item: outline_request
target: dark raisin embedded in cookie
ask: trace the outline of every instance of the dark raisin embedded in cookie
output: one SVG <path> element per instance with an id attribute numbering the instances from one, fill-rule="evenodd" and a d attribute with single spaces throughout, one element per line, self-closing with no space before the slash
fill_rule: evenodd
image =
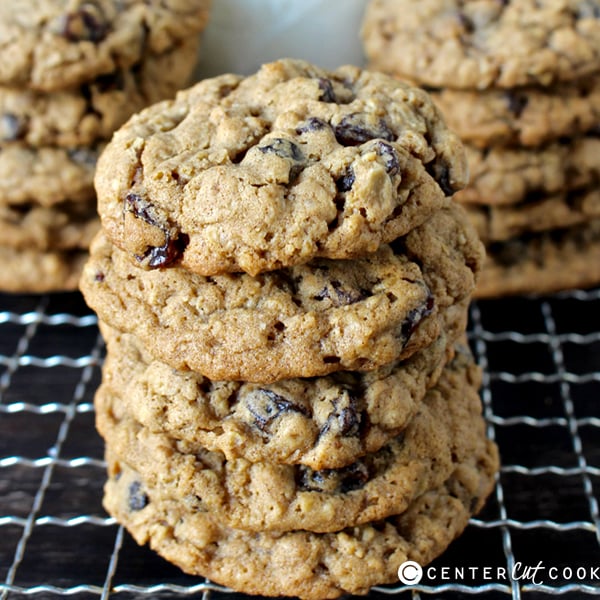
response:
<path id="1" fill-rule="evenodd" d="M 259 388 L 245 396 L 244 401 L 247 408 L 254 418 L 254 424 L 263 432 L 267 431 L 272 423 L 284 413 L 296 412 L 306 415 L 309 413 L 304 407 L 290 401 L 271 390 Z"/>
<path id="2" fill-rule="evenodd" d="M 131 511 L 140 511 L 148 505 L 149 499 L 143 488 L 141 481 L 133 481 L 130 485 L 128 491 L 128 506 Z"/>
<path id="3" fill-rule="evenodd" d="M 332 81 L 322 76 L 319 80 L 319 87 L 322 91 L 320 98 L 323 102 L 333 103 L 338 102 L 331 82 Z"/>
<path id="4" fill-rule="evenodd" d="M 433 312 L 435 303 L 433 295 L 430 292 L 425 302 L 420 306 L 412 310 L 408 315 L 401 327 L 401 332 L 402 338 L 408 342 L 421 322 Z"/>
<path id="5" fill-rule="evenodd" d="M 352 113 L 343 117 L 339 123 L 334 126 L 335 135 L 338 142 L 344 146 L 354 146 L 359 145 L 371 140 L 380 138 L 392 142 L 395 138 L 394 134 L 386 123 L 384 119 L 368 113 Z"/>
<path id="6" fill-rule="evenodd" d="M 158 268 L 165 267 L 172 264 L 177 261 L 185 249 L 189 240 L 187 235 L 173 230 L 173 228 L 164 223 L 162 223 L 157 215 L 153 204 L 138 194 L 134 193 L 130 193 L 125 196 L 124 210 L 134 215 L 134 217 L 141 220 L 148 225 L 161 231 L 164 236 L 164 243 L 159 246 L 148 246 L 143 253 L 136 255 L 136 259 L 150 268 Z"/>
<path id="7" fill-rule="evenodd" d="M 106 36 L 109 30 L 109 26 L 100 6 L 92 2 L 85 2 L 75 11 L 67 14 L 63 17 L 62 28 L 62 34 L 71 42 L 77 42 L 86 41 L 94 43 L 101 42 Z"/>
<path id="8" fill-rule="evenodd" d="M 0 139 L 3 141 L 15 141 L 24 137 L 27 129 L 27 124 L 25 120 L 12 113 L 4 113 L 0 118 Z"/>
<path id="9" fill-rule="evenodd" d="M 316 258 L 349 259 L 364 256 L 426 221 L 444 203 L 445 197 L 466 183 L 466 164 L 460 139 L 447 128 L 440 113 L 425 92 L 387 76 L 348 66 L 329 72 L 299 60 L 283 60 L 265 65 L 256 73 L 247 77 L 228 75 L 206 80 L 179 94 L 175 100 L 147 110 L 130 120 L 113 138 L 97 170 L 99 210 L 107 236 L 133 259 L 144 254 L 144 247 L 159 245 L 152 227 L 141 228 L 124 219 L 115 199 L 140 190 L 151 201 L 173 240 L 180 238 L 179 231 L 190 237 L 178 262 L 183 268 L 205 276 L 242 272 L 252 275 L 307 263 Z M 144 167 L 134 183 L 131 178 L 141 163 Z"/>

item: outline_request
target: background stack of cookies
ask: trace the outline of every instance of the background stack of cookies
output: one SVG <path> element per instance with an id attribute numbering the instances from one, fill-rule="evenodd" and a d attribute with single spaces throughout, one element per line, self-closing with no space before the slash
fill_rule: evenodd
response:
<path id="1" fill-rule="evenodd" d="M 88 246 L 98 227 L 93 179 L 97 157 L 110 136 L 131 114 L 156 101 L 170 97 L 187 82 L 197 59 L 198 35 L 206 23 L 209 0 L 160 1 L 122 0 L 40 0 L 33 2 L 2 0 L 0 4 L 0 243 L 0 290 L 15 292 L 40 292 L 76 289 Z"/>
<path id="2" fill-rule="evenodd" d="M 507 3 L 494 0 L 371 0 L 363 24 L 363 40 L 371 67 L 408 79 L 428 88 L 449 123 L 465 141 L 471 173 L 470 185 L 455 197 L 464 204 L 487 247 L 488 257 L 476 294 L 482 296 L 529 292 L 549 292 L 565 288 L 592 285 L 600 282 L 600 166 L 600 3 L 571 0 L 513 0 Z"/>
<path id="3" fill-rule="evenodd" d="M 80 283 L 87 302 L 98 313 L 108 348 L 102 383 L 96 395 L 97 427 L 106 441 L 109 474 L 104 506 L 136 537 L 185 570 L 249 593 L 323 598 L 367 591 L 374 584 L 397 581 L 397 569 L 407 559 L 430 562 L 459 534 L 490 492 L 498 465 L 495 446 L 486 438 L 478 394 L 479 372 L 463 341 L 468 305 L 482 258 L 482 247 L 463 210 L 448 197 L 465 182 L 463 148 L 425 93 L 390 78 L 348 66 L 330 73 L 298 60 L 267 64 L 249 78 L 227 75 L 208 80 L 132 118 L 115 136 L 100 159 L 96 181 L 103 231 L 96 237 Z"/>

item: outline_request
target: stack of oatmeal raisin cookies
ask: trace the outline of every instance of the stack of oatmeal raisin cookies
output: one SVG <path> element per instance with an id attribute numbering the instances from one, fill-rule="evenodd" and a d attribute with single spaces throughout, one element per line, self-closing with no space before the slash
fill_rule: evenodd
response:
<path id="1" fill-rule="evenodd" d="M 550 292 L 565 288 L 594 285 L 600 282 L 600 4 L 597 0 L 512 0 L 508 2 L 493 0 L 371 0 L 363 24 L 363 39 L 370 66 L 427 87 L 449 123 L 464 140 L 471 171 L 470 185 L 455 197 L 464 204 L 489 253 L 476 294 L 483 297 L 526 292 Z"/>
<path id="2" fill-rule="evenodd" d="M 466 182 L 465 157 L 459 140 L 447 128 L 427 94 L 387 76 L 347 66 L 331 73 L 301 61 L 284 60 L 265 65 L 251 77 L 225 75 L 204 81 L 132 118 L 115 136 L 99 160 L 96 182 L 102 225 L 80 283 L 86 299 L 99 316 L 108 348 L 102 384 L 96 395 L 97 426 L 106 443 L 109 472 L 104 505 L 136 538 L 185 570 L 247 593 L 323 598 L 368 591 L 372 585 L 397 581 L 398 566 L 408 559 L 425 564 L 442 552 L 480 508 L 492 488 L 498 465 L 495 445 L 486 438 L 478 394 L 479 372 L 464 341 L 468 306 L 484 251 L 462 208 L 449 197 Z"/>
<path id="3" fill-rule="evenodd" d="M 76 289 L 89 243 L 99 228 L 93 179 L 98 154 L 114 131 L 135 112 L 150 104 L 174 95 L 175 91 L 185 85 L 196 61 L 199 33 L 206 23 L 209 0 L 1 0 L 0 5 L 0 229 L 2 233 L 0 244 L 0 290 L 12 292 L 40 292 Z"/>

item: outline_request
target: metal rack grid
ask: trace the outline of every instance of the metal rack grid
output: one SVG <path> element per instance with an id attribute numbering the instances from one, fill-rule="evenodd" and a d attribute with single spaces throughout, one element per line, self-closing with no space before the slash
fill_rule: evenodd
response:
<path id="1" fill-rule="evenodd" d="M 539 598 L 555 595 L 577 598 L 600 595 L 600 518 L 598 500 L 600 485 L 600 357 L 600 290 L 571 292 L 545 298 L 519 298 L 473 303 L 468 336 L 484 373 L 482 397 L 490 434 L 499 444 L 503 464 L 497 486 L 484 511 L 472 520 L 464 535 L 433 563 L 427 579 L 411 590 L 399 585 L 375 588 L 369 596 L 381 599 L 391 594 L 406 598 L 434 594 L 439 598 Z M 243 598 L 211 582 L 187 576 L 145 548 L 140 548 L 100 507 L 104 470 L 101 440 L 94 431 L 92 397 L 99 382 L 103 348 L 95 320 L 77 293 L 39 297 L 0 295 L 0 599 L 116 598 L 126 600 L 154 598 L 214 597 Z M 543 569 L 534 580 L 525 568 L 542 564 Z M 502 577 L 502 569 L 517 574 L 516 579 Z"/>

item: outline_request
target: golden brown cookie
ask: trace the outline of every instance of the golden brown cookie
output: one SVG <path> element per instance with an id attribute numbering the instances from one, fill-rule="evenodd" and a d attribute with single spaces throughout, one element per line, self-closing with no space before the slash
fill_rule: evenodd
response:
<path id="1" fill-rule="evenodd" d="M 339 372 L 323 377 L 286 380 L 271 384 L 212 381 L 192 371 L 178 371 L 153 358 L 132 334 L 122 334 L 100 322 L 108 353 L 103 368 L 103 381 L 109 388 L 119 390 L 127 412 L 144 427 L 155 433 L 164 433 L 171 437 L 223 453 L 227 459 L 245 458 L 252 462 L 265 461 L 290 464 L 303 464 L 313 469 L 342 468 L 367 453 L 374 452 L 399 433 L 413 416 L 429 388 L 435 384 L 447 360 L 452 357 L 453 346 L 448 347 L 445 334 L 407 360 L 368 372 Z"/>
<path id="2" fill-rule="evenodd" d="M 145 57 L 141 62 L 128 69 L 122 69 L 106 74 L 79 86 L 53 92 L 39 92 L 29 89 L 0 86 L 0 144 L 18 140 L 35 147 L 50 146 L 72 147 L 91 145 L 110 137 L 131 115 L 149 105 L 171 97 L 187 83 L 196 61 L 198 46 L 197 39 L 190 39 L 163 54 Z"/>
<path id="3" fill-rule="evenodd" d="M 165 558 L 189 573 L 206 577 L 241 592 L 271 596 L 297 596 L 305 600 L 335 598 L 347 593 L 366 594 L 373 585 L 398 582 L 398 567 L 408 559 L 425 565 L 441 554 L 464 529 L 470 517 L 479 511 L 494 485 L 494 478 L 498 468 L 498 455 L 494 443 L 482 440 L 481 449 L 458 466 L 445 483 L 419 497 L 401 514 L 379 521 L 330 533 L 316 533 L 297 531 L 280 534 L 250 533 L 225 526 L 208 513 L 190 508 L 179 499 L 162 497 L 137 473 L 109 451 L 107 457 L 110 478 L 105 489 L 104 506 L 134 537 L 139 544 L 147 544 Z M 483 427 L 478 435 L 484 436 Z"/>
<path id="4" fill-rule="evenodd" d="M 80 284 L 87 301 L 103 321 L 121 331 L 134 333 L 152 355 L 177 369 L 191 369 L 213 380 L 241 380 L 264 383 L 296 377 L 310 377 L 342 370 L 370 370 L 408 357 L 434 341 L 443 330 L 464 324 L 464 306 L 472 291 L 484 251 L 462 208 L 449 200 L 447 206 L 418 228 L 365 258 L 344 261 L 316 260 L 311 263 L 252 277 L 242 273 L 203 278 L 180 267 L 158 270 L 146 270 L 133 266 L 125 253 L 112 246 L 101 234 L 92 245 L 91 255 Z"/>
<path id="5" fill-rule="evenodd" d="M 362 34 L 365 50 L 373 68 L 409 78 L 429 86 L 463 89 L 512 88 L 525 85 L 547 86 L 560 81 L 572 81 L 600 71 L 600 5 L 597 0 L 418 0 L 371 0 L 365 14 Z"/>
<path id="6" fill-rule="evenodd" d="M 159 104 L 131 119 L 113 138 L 98 165 L 96 184 L 101 218 L 108 237 L 136 264 L 150 269 L 176 264 L 205 276 L 242 271 L 252 274 L 305 263 L 315 258 L 348 259 L 376 251 L 379 246 L 409 232 L 442 206 L 445 197 L 465 185 L 467 174 L 461 143 L 448 129 L 426 93 L 389 77 L 348 66 L 328 72 L 300 60 L 284 60 L 265 65 L 251 77 L 226 75 L 204 81 L 178 95 L 176 100 Z"/>
<path id="7" fill-rule="evenodd" d="M 50 91 L 72 87 L 110 73 L 133 66 L 148 54 L 160 54 L 173 48 L 183 40 L 197 36 L 206 24 L 211 0 L 2 0 L 0 7 L 0 84 Z"/>
<path id="8" fill-rule="evenodd" d="M 444 369 L 435 387 L 429 390 L 402 432 L 377 451 L 363 456 L 343 468 L 317 470 L 301 465 L 276 464 L 269 461 L 251 462 L 246 459 L 226 460 L 222 453 L 207 450 L 199 445 L 149 431 L 131 417 L 120 395 L 126 392 L 110 387 L 106 380 L 95 397 L 96 425 L 110 450 L 140 473 L 145 482 L 152 486 L 160 496 L 180 499 L 189 509 L 211 513 L 215 519 L 230 527 L 256 532 L 301 530 L 317 532 L 334 531 L 380 519 L 403 512 L 416 497 L 442 484 L 452 473 L 457 465 L 482 452 L 485 441 L 480 399 L 477 393 L 479 378 L 472 356 L 461 354 Z"/>

